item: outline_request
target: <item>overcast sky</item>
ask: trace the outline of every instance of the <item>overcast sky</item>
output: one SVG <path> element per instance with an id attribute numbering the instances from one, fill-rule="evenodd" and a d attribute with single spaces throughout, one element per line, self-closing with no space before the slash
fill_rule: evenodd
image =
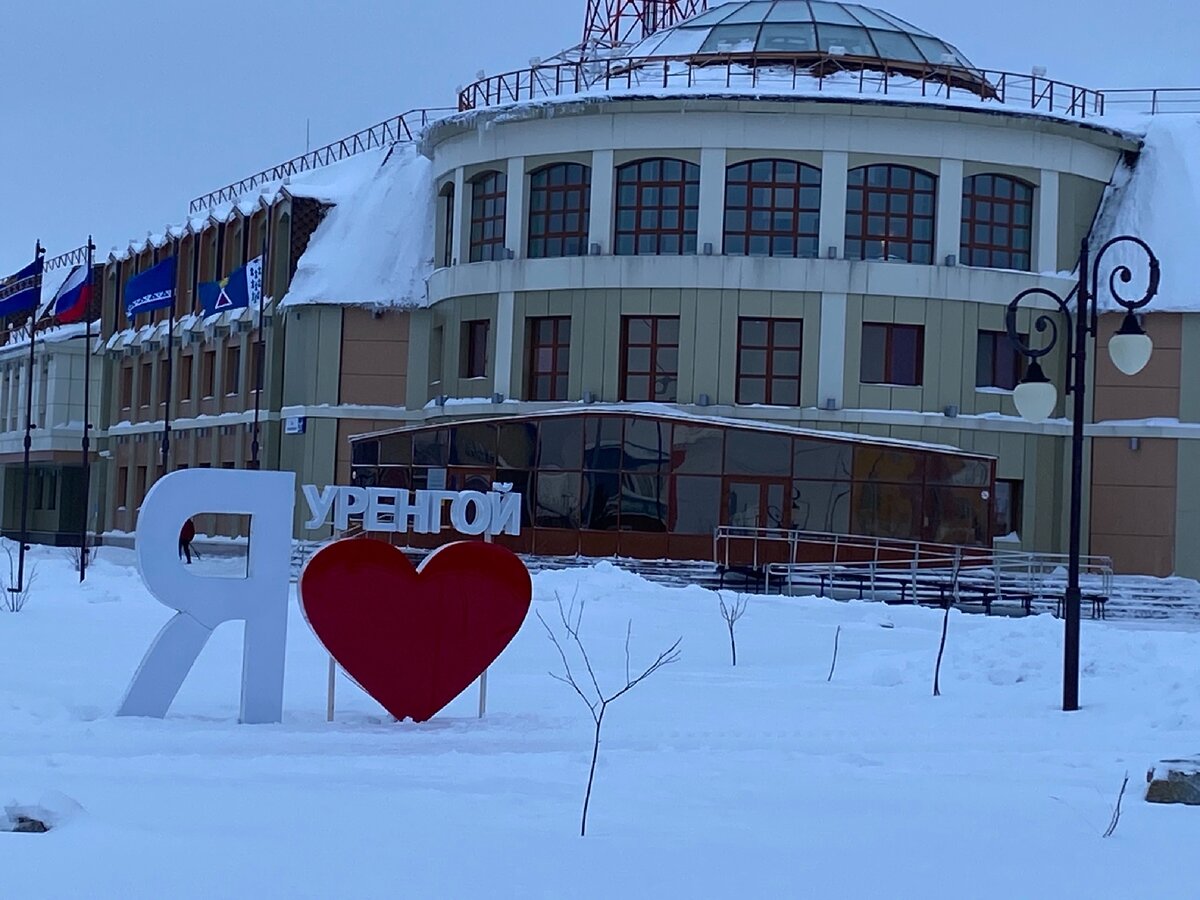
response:
<path id="1" fill-rule="evenodd" d="M 480 68 L 492 73 L 519 68 L 579 41 L 586 0 L 205 0 L 189 4 L 160 0 L 0 0 L 0 277 L 26 263 L 39 236 L 53 255 L 79 245 L 93 232 L 102 257 L 112 248 L 184 220 L 189 199 L 305 151 L 307 119 L 314 148 L 411 108 L 453 105 L 456 86 L 470 82 Z M 978 66 L 1021 72 L 1043 64 L 1052 77 L 1091 87 L 1200 86 L 1200 4 L 1187 0 L 1009 0 L 995 4 L 960 0 L 892 0 L 877 4 L 956 45 Z"/>

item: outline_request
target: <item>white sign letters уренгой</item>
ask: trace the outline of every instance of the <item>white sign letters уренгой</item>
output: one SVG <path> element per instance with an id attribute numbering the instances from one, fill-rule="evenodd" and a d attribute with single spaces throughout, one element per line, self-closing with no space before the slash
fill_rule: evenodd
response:
<path id="1" fill-rule="evenodd" d="M 331 485 L 320 491 L 313 485 L 305 485 L 302 490 L 311 514 L 304 528 L 314 530 L 325 526 L 332 511 L 334 527 L 341 532 L 347 530 L 351 516 L 362 516 L 363 531 L 434 534 L 441 530 L 443 504 L 450 502 L 450 521 L 455 531 L 468 536 L 508 534 L 520 535 L 522 495 L 511 492 L 511 485 L 493 485 L 493 490 L 486 493 L 477 491 L 417 490 L 378 488 L 362 488 Z"/>
<path id="2" fill-rule="evenodd" d="M 134 547 L 142 579 L 153 596 L 176 613 L 157 634 L 135 673 L 117 715 L 163 718 L 214 629 L 226 621 L 244 621 L 243 665 L 239 721 L 246 723 L 281 722 L 292 543 L 292 523 L 296 499 L 294 473 L 196 468 L 178 471 L 159 479 L 148 492 L 139 511 Z M 362 515 L 365 531 L 405 532 L 434 533 L 441 531 L 443 505 L 449 501 L 451 525 L 463 535 L 520 534 L 521 496 L 498 484 L 492 492 L 415 491 L 330 486 L 320 491 L 310 484 L 302 489 L 312 514 L 306 526 L 311 530 L 323 526 L 332 510 L 335 528 L 345 531 L 351 516 Z M 193 575 L 178 556 L 178 538 L 186 520 L 201 513 L 250 516 L 252 540 L 248 542 L 247 576 L 243 579 Z"/>

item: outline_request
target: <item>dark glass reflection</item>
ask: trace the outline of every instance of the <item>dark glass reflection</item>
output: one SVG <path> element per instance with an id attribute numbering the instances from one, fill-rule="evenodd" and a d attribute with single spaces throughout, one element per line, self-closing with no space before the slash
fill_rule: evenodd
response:
<path id="1" fill-rule="evenodd" d="M 452 438 L 450 464 L 464 466 L 494 466 L 496 462 L 496 451 L 497 437 L 495 424 L 490 423 L 464 423 L 451 429 Z"/>
<path id="2" fill-rule="evenodd" d="M 805 478 L 835 480 L 849 480 L 851 476 L 851 463 L 853 456 L 853 444 L 841 442 L 797 439 L 793 443 L 793 475 L 798 478 Z"/>
<path id="3" fill-rule="evenodd" d="M 352 455 L 351 459 L 352 465 L 378 465 L 380 455 L 380 445 L 378 440 L 363 440 L 352 445 Z"/>
<path id="4" fill-rule="evenodd" d="M 927 492 L 925 509 L 929 523 L 928 534 L 930 540 L 942 543 L 965 544 L 980 544 L 985 542 L 987 535 L 988 501 L 983 499 L 981 490 L 977 488 L 930 487 Z"/>
<path id="5" fill-rule="evenodd" d="M 680 476 L 673 480 L 671 531 L 680 534 L 711 535 L 719 524 L 720 503 L 722 483 L 720 477 Z"/>
<path id="6" fill-rule="evenodd" d="M 665 475 L 626 472 L 621 477 L 620 512 L 622 530 L 650 532 L 667 532 L 667 479 Z"/>
<path id="7" fill-rule="evenodd" d="M 817 481 L 794 481 L 792 486 L 791 527 L 800 530 L 842 534 L 850 531 L 850 505 L 851 485 L 847 482 Z"/>
<path id="8" fill-rule="evenodd" d="M 539 427 L 539 437 L 538 466 L 539 470 L 556 469 L 580 469 L 582 461 L 583 427 L 583 419 L 576 417 L 555 417 L 541 420 Z"/>
<path id="9" fill-rule="evenodd" d="M 539 471 L 536 476 L 536 489 L 535 526 L 545 528 L 578 529 L 581 524 L 581 510 L 580 499 L 581 481 L 579 472 L 555 472 Z"/>
<path id="10" fill-rule="evenodd" d="M 584 527 L 594 530 L 609 531 L 618 530 L 619 524 L 621 479 L 617 472 L 588 472 L 583 475 L 583 517 Z"/>
<path id="11" fill-rule="evenodd" d="M 418 431 L 413 433 L 413 465 L 443 467 L 448 464 L 448 432 L 444 429 L 440 428 L 435 430 L 425 431 Z"/>
<path id="12" fill-rule="evenodd" d="M 671 470 L 677 473 L 700 474 L 719 474 L 723 473 L 724 429 L 675 424 L 673 431 Z"/>
<path id="13" fill-rule="evenodd" d="M 379 463 L 386 465 L 397 465 L 406 466 L 412 464 L 412 434 L 405 432 L 383 436 L 379 439 L 380 449 Z"/>
<path id="14" fill-rule="evenodd" d="M 732 475 L 790 475 L 792 467 L 792 449 L 791 438 L 786 435 L 762 431 L 730 429 L 727 435 L 725 459 L 725 472 Z"/>
<path id="15" fill-rule="evenodd" d="M 623 468 L 627 471 L 659 470 L 665 468 L 670 462 L 671 426 L 668 422 L 653 419 L 630 417 L 625 420 Z"/>
<path id="16" fill-rule="evenodd" d="M 584 436 L 584 465 L 587 469 L 616 472 L 620 470 L 623 450 L 623 419 L 618 416 L 596 416 L 585 419 Z"/>
<path id="17" fill-rule="evenodd" d="M 891 484 L 871 482 L 855 484 L 853 492 L 853 512 L 851 520 L 851 533 L 871 536 L 908 539 L 918 539 L 921 535 L 921 486 L 917 485 Z"/>
<path id="18" fill-rule="evenodd" d="M 504 422 L 499 425 L 498 435 L 497 463 L 500 467 L 519 469 L 530 469 L 535 468 L 538 425 L 534 422 Z"/>

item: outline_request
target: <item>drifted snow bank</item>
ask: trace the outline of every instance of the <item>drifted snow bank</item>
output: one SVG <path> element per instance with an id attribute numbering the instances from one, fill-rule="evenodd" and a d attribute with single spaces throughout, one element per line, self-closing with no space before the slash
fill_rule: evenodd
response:
<path id="1" fill-rule="evenodd" d="M 1196 239 L 1200 232 L 1200 116 L 1179 114 L 1148 117 L 1142 121 L 1145 147 L 1133 166 L 1120 166 L 1102 204 L 1094 234 L 1093 246 L 1098 247 L 1115 235 L 1135 235 L 1147 242 L 1161 261 L 1160 292 L 1147 310 L 1161 312 L 1200 312 L 1200 287 L 1193 275 Z M 1135 275 L 1125 295 L 1140 299 L 1146 284 L 1147 268 L 1144 253 L 1134 248 L 1114 248 L 1104 265 L 1109 270 L 1108 261 L 1128 264 Z M 1117 309 L 1103 285 L 1099 300 L 1102 308 Z"/>
<path id="2" fill-rule="evenodd" d="M 319 197 L 335 204 L 318 227 L 300 260 L 290 288 L 282 302 L 283 306 L 322 304 L 377 306 L 422 306 L 426 299 L 426 279 L 433 269 L 434 191 L 431 162 L 417 152 L 414 146 L 397 145 L 390 153 L 369 154 L 375 165 L 363 161 L 336 181 L 336 188 Z"/>

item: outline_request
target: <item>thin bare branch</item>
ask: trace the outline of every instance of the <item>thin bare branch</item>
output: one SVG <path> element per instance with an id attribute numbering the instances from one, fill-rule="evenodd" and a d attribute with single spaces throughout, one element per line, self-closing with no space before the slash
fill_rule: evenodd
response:
<path id="1" fill-rule="evenodd" d="M 627 632 L 625 642 L 625 678 L 627 685 L 630 680 L 630 648 L 632 625 L 632 620 L 630 619 L 627 625 Z"/>
<path id="2" fill-rule="evenodd" d="M 637 685 L 659 669 L 667 665 L 677 662 L 680 657 L 679 647 L 682 641 L 682 637 L 675 641 L 671 647 L 661 653 L 639 676 L 628 682 L 621 690 L 604 700 L 603 706 L 614 701 Z"/>
<path id="3" fill-rule="evenodd" d="M 1121 813 L 1121 804 L 1129 779 L 1128 771 L 1126 772 L 1124 778 L 1116 803 L 1114 811 L 1109 826 L 1102 836 L 1105 838 L 1112 836 L 1118 826 Z"/>
<path id="4" fill-rule="evenodd" d="M 553 672 L 549 673 L 552 677 L 570 686 L 578 695 L 588 707 L 594 719 L 596 715 L 596 706 L 581 690 L 572 671 L 565 651 L 558 639 L 539 611 L 535 613 L 546 630 L 549 637 L 559 654 L 564 670 L 564 676 L 557 675 Z"/>

